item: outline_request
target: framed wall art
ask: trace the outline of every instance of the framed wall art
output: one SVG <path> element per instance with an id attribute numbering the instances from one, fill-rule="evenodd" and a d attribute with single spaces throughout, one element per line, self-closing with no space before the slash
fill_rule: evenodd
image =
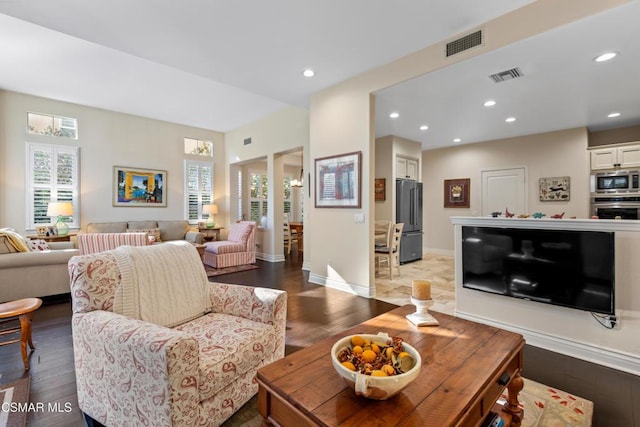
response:
<path id="1" fill-rule="evenodd" d="M 361 162 L 362 152 L 356 152 L 315 159 L 315 207 L 320 208 L 361 208 Z"/>
<path id="2" fill-rule="evenodd" d="M 377 178 L 379 179 L 375 179 L 374 189 L 375 201 L 385 201 L 386 199 L 386 179 L 384 178 Z"/>
<path id="3" fill-rule="evenodd" d="M 113 206 L 142 207 L 167 207 L 166 194 L 166 184 L 167 172 L 162 170 L 157 170 L 117 166 L 113 166 Z"/>
<path id="4" fill-rule="evenodd" d="M 470 206 L 469 196 L 470 190 L 470 181 L 469 177 L 464 179 L 456 179 L 444 180 L 444 208 L 469 208 Z"/>
<path id="5" fill-rule="evenodd" d="M 570 176 L 565 176 L 563 177 L 547 177 L 539 179 L 539 201 L 570 201 Z"/>

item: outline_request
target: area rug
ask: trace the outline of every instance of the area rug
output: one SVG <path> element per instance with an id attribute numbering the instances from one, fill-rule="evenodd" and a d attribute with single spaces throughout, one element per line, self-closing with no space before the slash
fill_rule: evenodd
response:
<path id="1" fill-rule="evenodd" d="M 520 427 L 591 427 L 594 406 L 591 401 L 525 378 L 524 379 L 524 388 L 519 395 L 519 401 L 524 410 L 524 418 Z M 506 400 L 506 393 L 502 396 Z"/>
<path id="2" fill-rule="evenodd" d="M 29 399 L 30 377 L 26 377 L 9 383 L 0 385 L 0 411 L 0 427 L 25 427 L 27 414 L 29 411 L 28 405 Z"/>
<path id="3" fill-rule="evenodd" d="M 213 277 L 221 275 L 251 270 L 259 268 L 257 265 L 247 264 L 248 265 L 243 265 L 221 268 L 215 268 L 205 265 L 205 269 L 208 277 Z"/>

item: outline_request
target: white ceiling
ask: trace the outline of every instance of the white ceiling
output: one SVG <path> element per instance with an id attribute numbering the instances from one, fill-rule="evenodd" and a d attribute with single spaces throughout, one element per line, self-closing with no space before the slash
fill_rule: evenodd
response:
<path id="1" fill-rule="evenodd" d="M 363 0 L 310 2 L 297 0 L 238 0 L 231 2 L 196 0 L 183 3 L 167 0 L 88 2 L 84 0 L 0 0 L 0 88 L 8 90 L 226 132 L 289 105 L 306 106 L 312 93 L 477 26 L 497 16 L 526 5 L 534 0 L 407 0 L 401 4 L 382 0 Z M 377 100 L 376 136 L 391 133 L 422 142 L 425 149 L 448 145 L 455 134 L 465 143 L 578 126 L 603 127 L 600 117 L 612 107 L 623 111 L 618 126 L 640 115 L 637 101 L 640 27 L 632 21 L 640 12 L 637 0 L 604 14 L 451 67 L 380 92 Z M 526 77 L 496 85 L 486 76 L 516 65 L 522 69 Z M 590 61 L 597 53 L 610 48 L 621 52 L 618 59 L 597 69 Z M 483 111 L 480 103 L 491 96 L 499 102 L 491 111 Z M 310 66 L 318 74 L 312 79 L 302 78 L 301 71 Z M 505 128 L 504 114 L 513 114 L 519 119 Z M 395 109 L 402 117 L 390 123 L 387 113 Z M 415 131 L 422 122 L 432 126 L 428 132 Z"/>
<path id="2" fill-rule="evenodd" d="M 636 23 L 640 15 L 640 2 L 636 1 L 559 28 L 498 50 L 457 64 L 381 91 L 376 94 L 376 136 L 393 134 L 422 143 L 423 150 L 456 145 L 453 138 L 460 138 L 464 144 L 581 127 L 594 131 L 640 124 L 640 26 Z M 519 66 L 523 77 L 495 84 L 489 75 Z M 594 63 L 593 58 L 607 51 L 615 51 L 619 55 L 607 63 Z M 489 108 L 483 107 L 483 103 L 490 99 L 496 100 L 496 106 Z M 620 117 L 611 120 L 607 115 L 613 112 L 621 113 Z M 397 112 L 401 115 L 396 119 L 389 119 L 390 112 Z M 506 117 L 516 117 L 516 122 L 506 123 Z M 425 123 L 430 128 L 424 132 L 418 128 Z"/>

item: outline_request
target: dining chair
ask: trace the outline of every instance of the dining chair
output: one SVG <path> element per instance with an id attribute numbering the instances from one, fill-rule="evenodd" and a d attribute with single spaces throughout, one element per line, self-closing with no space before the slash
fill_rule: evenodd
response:
<path id="1" fill-rule="evenodd" d="M 399 223 L 395 224 L 391 223 L 391 228 L 386 246 L 375 246 L 375 261 L 376 273 L 377 273 L 382 262 L 386 262 L 389 268 L 389 274 L 390 280 L 393 280 L 393 269 L 395 266 L 398 270 L 398 275 L 400 275 L 400 263 L 399 261 L 400 245 L 404 223 Z"/>
<path id="2" fill-rule="evenodd" d="M 288 218 L 285 216 L 284 220 L 283 235 L 284 244 L 287 251 L 287 255 L 291 253 L 291 247 L 292 243 L 298 244 L 298 239 L 296 234 L 292 234 L 291 229 Z"/>

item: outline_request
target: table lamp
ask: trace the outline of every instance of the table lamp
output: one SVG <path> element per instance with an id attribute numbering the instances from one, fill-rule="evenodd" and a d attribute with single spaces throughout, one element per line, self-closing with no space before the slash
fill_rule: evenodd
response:
<path id="1" fill-rule="evenodd" d="M 412 280 L 412 290 L 411 303 L 416 306 L 416 312 L 408 315 L 405 317 L 417 326 L 436 326 L 440 324 L 432 315 L 428 313 L 428 307 L 432 304 L 431 291 L 431 282 L 424 280 Z"/>
<path id="2" fill-rule="evenodd" d="M 57 216 L 57 221 L 55 225 L 59 236 L 64 236 L 68 234 L 69 228 L 67 224 L 63 221 L 63 217 L 65 217 L 73 215 L 73 207 L 71 202 L 49 202 L 47 210 L 47 216 L 52 217 Z"/>
<path id="3" fill-rule="evenodd" d="M 203 215 L 208 214 L 209 215 L 205 223 L 206 228 L 214 228 L 215 226 L 215 222 L 213 216 L 214 215 L 218 213 L 218 210 L 217 205 L 213 204 L 208 204 L 210 205 L 203 205 L 203 209 L 202 211 Z"/>

